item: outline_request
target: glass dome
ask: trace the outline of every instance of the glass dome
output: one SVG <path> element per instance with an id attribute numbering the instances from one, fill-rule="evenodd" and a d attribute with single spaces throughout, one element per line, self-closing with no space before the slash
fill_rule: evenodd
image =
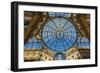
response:
<path id="1" fill-rule="evenodd" d="M 43 40 L 48 47 L 49 48 L 55 51 L 63 51 L 71 47 L 74 43 L 76 39 L 77 35 L 76 30 L 73 24 L 74 23 L 71 23 L 68 19 L 59 17 L 51 19 L 46 23 L 46 24 L 43 29 L 42 34 Z"/>

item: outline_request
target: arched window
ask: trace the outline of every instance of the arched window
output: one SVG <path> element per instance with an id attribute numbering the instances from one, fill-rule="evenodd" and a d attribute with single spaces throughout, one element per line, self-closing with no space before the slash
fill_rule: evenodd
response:
<path id="1" fill-rule="evenodd" d="M 49 12 L 49 16 L 54 17 L 71 17 L 71 15 L 72 14 L 68 13 L 56 12 Z"/>
<path id="2" fill-rule="evenodd" d="M 90 48 L 90 44 L 89 40 L 85 37 L 79 37 L 77 41 L 77 47 L 80 48 L 84 48 L 89 49 Z"/>
<path id="3" fill-rule="evenodd" d="M 54 60 L 65 60 L 66 58 L 64 54 L 62 53 L 56 53 L 54 58 L 56 59 Z"/>
<path id="4" fill-rule="evenodd" d="M 29 48 L 27 49 L 36 48 L 37 49 L 42 47 L 41 41 L 36 39 L 37 38 L 33 37 L 32 38 L 31 37 L 25 45 L 24 48 L 26 49 Z"/>

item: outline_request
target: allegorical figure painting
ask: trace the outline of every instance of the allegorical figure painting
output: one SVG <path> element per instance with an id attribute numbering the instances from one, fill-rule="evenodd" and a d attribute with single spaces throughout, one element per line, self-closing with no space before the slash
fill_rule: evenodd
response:
<path id="1" fill-rule="evenodd" d="M 74 13 L 56 12 L 40 12 L 24 11 L 24 60 L 25 62 L 36 61 L 47 61 L 64 60 L 68 60 L 85 59 L 90 59 L 90 26 L 90 14 Z"/>

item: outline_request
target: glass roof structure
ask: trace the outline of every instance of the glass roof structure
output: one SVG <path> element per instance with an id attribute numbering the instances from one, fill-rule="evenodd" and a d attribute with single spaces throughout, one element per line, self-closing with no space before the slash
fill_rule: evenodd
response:
<path id="1" fill-rule="evenodd" d="M 71 47 L 74 43 L 77 37 L 76 29 L 75 28 L 73 24 L 67 19 L 63 18 L 57 18 L 59 17 L 51 19 L 50 19 L 45 26 L 42 33 L 43 39 L 46 45 L 51 49 L 55 51 L 63 51 Z"/>
<path id="2" fill-rule="evenodd" d="M 25 50 L 26 48 L 29 49 L 35 48 L 37 49 L 41 49 L 44 45 L 48 47 L 47 48 L 52 50 L 57 51 L 57 52 L 66 50 L 70 48 L 75 44 L 76 44 L 78 48 L 90 48 L 90 44 L 89 40 L 85 37 L 77 37 L 77 32 L 75 26 L 74 28 L 74 23 L 73 23 L 68 19 L 63 17 L 71 17 L 71 13 L 54 12 L 53 12 L 48 12 L 49 16 L 54 18 L 51 18 L 48 20 L 43 28 L 41 33 L 39 34 L 42 36 L 42 40 L 37 40 L 33 35 L 24 46 Z M 43 41 L 43 42 L 40 41 L 44 40 Z"/>

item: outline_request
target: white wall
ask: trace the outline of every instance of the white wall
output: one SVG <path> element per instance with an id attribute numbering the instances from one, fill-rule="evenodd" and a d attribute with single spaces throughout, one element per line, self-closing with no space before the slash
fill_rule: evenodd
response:
<path id="1" fill-rule="evenodd" d="M 11 29 L 10 24 L 11 19 L 10 8 L 10 2 L 15 0 L 1 0 L 0 1 L 0 73 L 11 73 L 10 69 L 9 71 L 10 67 L 10 27 Z M 91 5 L 96 6 L 97 4 L 98 8 L 99 13 L 98 11 L 99 14 L 100 12 L 100 0 L 20 0 L 23 1 L 31 1 L 38 2 L 53 3 L 58 3 L 67 4 L 71 4 L 86 5 Z M 71 73 L 75 73 L 73 72 L 77 73 L 81 73 L 79 72 L 84 73 L 88 73 L 86 72 L 91 73 L 91 72 L 95 73 L 99 73 L 100 71 L 100 66 L 96 67 L 86 68 L 82 68 L 66 69 L 55 70 L 51 70 L 47 71 L 49 70 L 41 71 L 36 71 L 36 73 L 41 73 L 39 72 L 44 73 L 44 72 L 47 73 L 56 73 L 54 72 L 58 73 L 56 72 L 62 73 L 60 72 L 69 73 L 67 72 Z M 100 47 L 99 45 L 98 49 L 99 53 L 98 51 L 99 54 L 98 55 L 100 56 Z M 98 26 L 99 30 L 97 31 L 100 31 L 100 25 Z M 97 37 L 100 37 L 100 33 L 98 34 L 99 36 Z M 98 24 L 100 23 L 100 22 L 98 19 L 99 23 Z M 100 16 L 100 14 L 97 15 Z M 98 39 L 99 41 L 100 39 L 100 38 Z M 32 71 L 29 72 L 32 73 Z M 100 17 L 97 18 L 99 19 Z M 100 61 L 100 58 L 99 59 L 99 60 Z M 16 0 L 17 1 L 19 0 Z M 100 41 L 99 42 L 100 44 Z"/>

